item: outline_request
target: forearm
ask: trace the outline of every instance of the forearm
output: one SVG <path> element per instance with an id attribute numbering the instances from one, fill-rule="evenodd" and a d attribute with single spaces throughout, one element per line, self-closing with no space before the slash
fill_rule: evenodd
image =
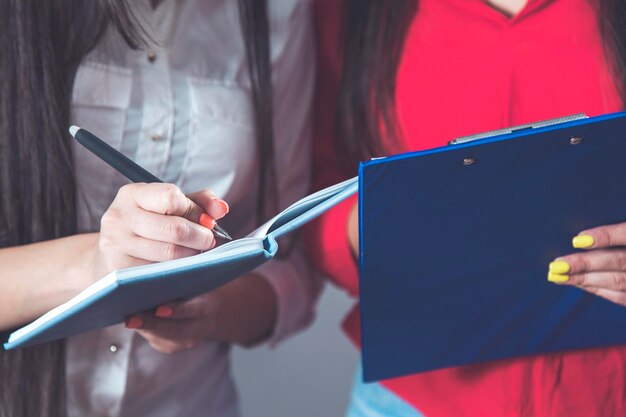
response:
<path id="1" fill-rule="evenodd" d="M 49 241 L 15 247 L 0 249 L 0 330 L 5 330 L 28 322 L 71 298 L 92 282 L 92 250 L 97 239 L 97 234 L 83 234 Z"/>
<path id="2" fill-rule="evenodd" d="M 348 219 L 347 229 L 348 239 L 352 252 L 357 260 L 359 256 L 359 241 L 358 218 L 358 203 L 355 203 L 350 212 Z"/>
<path id="3" fill-rule="evenodd" d="M 226 342 L 239 344 L 245 346 L 250 346 L 262 341 L 271 334 L 276 322 L 277 314 L 277 298 L 271 286 L 264 278 L 254 274 L 250 274 L 234 281 L 217 290 L 220 298 L 229 301 L 220 303 L 215 325 L 215 339 Z"/>

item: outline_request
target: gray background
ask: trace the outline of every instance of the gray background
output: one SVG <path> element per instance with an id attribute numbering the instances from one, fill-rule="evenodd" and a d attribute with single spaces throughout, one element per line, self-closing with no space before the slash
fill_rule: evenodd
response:
<path id="1" fill-rule="evenodd" d="M 241 406 L 243 417 L 340 417 L 344 415 L 349 395 L 352 379 L 359 359 L 357 351 L 343 334 L 340 325 L 346 314 L 354 304 L 354 300 L 327 284 L 317 309 L 317 317 L 312 326 L 305 331 L 284 342 L 274 349 L 263 347 L 248 350 L 236 348 L 233 353 L 233 373 L 239 389 Z"/>

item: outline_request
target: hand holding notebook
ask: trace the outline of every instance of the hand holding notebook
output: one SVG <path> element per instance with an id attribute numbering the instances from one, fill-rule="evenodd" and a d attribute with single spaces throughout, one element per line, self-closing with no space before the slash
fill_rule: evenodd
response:
<path id="1" fill-rule="evenodd" d="M 234 240 L 206 252 L 185 258 L 117 270 L 97 281 L 66 303 L 51 310 L 33 322 L 11 334 L 5 349 L 27 346 L 67 337 L 91 330 L 123 322 L 125 318 L 135 313 L 152 309 L 172 300 L 189 298 L 205 293 L 249 272 L 275 256 L 280 247 L 276 241 L 345 199 L 357 191 L 357 182 L 355 178 L 320 191 L 298 201 L 242 239 Z"/>

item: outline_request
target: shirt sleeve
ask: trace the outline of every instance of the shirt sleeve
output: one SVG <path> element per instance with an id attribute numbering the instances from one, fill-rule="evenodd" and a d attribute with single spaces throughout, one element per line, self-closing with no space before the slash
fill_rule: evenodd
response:
<path id="1" fill-rule="evenodd" d="M 333 138 L 333 124 L 335 112 L 335 102 L 340 70 L 339 52 L 337 47 L 339 39 L 340 3 L 335 0 L 316 0 L 314 10 L 317 45 L 317 66 L 318 70 L 315 102 L 314 106 L 315 114 L 313 155 L 313 185 L 316 190 L 335 184 L 349 177 L 344 171 L 342 162 L 334 147 Z M 357 199 L 354 195 L 328 211 L 310 224 L 305 231 L 309 255 L 318 269 L 335 283 L 355 297 L 358 293 L 358 269 L 348 241 L 347 226 L 348 216 Z"/>
<path id="2" fill-rule="evenodd" d="M 290 32 L 285 36 L 286 44 L 272 53 L 278 53 L 275 59 L 274 119 L 276 158 L 277 185 L 280 211 L 309 194 L 311 186 L 311 166 L 312 108 L 315 79 L 315 60 L 313 44 L 313 31 L 309 2 L 301 2 L 288 20 L 288 25 L 282 29 Z M 276 325 L 269 341 L 270 345 L 275 345 L 282 340 L 307 326 L 313 320 L 316 303 L 322 288 L 322 279 L 313 270 L 305 253 L 305 245 L 299 241 L 287 257 L 282 257 L 299 234 L 295 233 L 278 242 L 280 248 L 277 258 L 271 260 L 254 271 L 266 279 L 275 292 L 278 302 L 278 309 Z"/>
<path id="3" fill-rule="evenodd" d="M 300 244 L 290 255 L 288 259 L 273 259 L 258 268 L 254 271 L 268 281 L 275 293 L 278 301 L 276 322 L 272 333 L 268 341 L 270 346 L 275 346 L 286 338 L 307 327 L 312 321 L 315 315 L 314 309 L 322 287 L 322 281 L 310 266 L 308 261 Z"/>

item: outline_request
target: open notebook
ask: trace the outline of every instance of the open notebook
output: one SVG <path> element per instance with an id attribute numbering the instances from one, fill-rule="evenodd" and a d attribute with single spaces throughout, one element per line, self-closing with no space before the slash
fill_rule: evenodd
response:
<path id="1" fill-rule="evenodd" d="M 67 302 L 51 310 L 33 322 L 12 333 L 4 347 L 8 349 L 23 347 L 60 339 L 122 322 L 128 315 L 152 309 L 168 301 L 189 298 L 212 290 L 250 271 L 272 258 L 278 251 L 277 239 L 298 228 L 356 192 L 358 186 L 356 177 L 310 195 L 298 201 L 244 238 L 232 241 L 201 254 L 176 260 L 114 271 L 96 282 Z"/>

